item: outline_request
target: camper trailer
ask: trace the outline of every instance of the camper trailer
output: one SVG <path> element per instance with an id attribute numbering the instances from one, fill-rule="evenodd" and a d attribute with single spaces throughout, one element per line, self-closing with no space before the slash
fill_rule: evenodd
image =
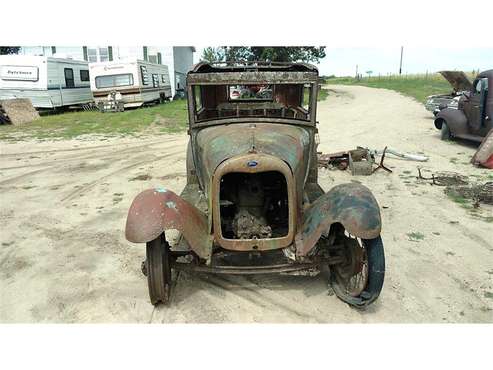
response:
<path id="1" fill-rule="evenodd" d="M 49 109 L 86 104 L 93 101 L 89 79 L 89 68 L 87 62 L 63 58 L 40 56 L 12 55 L 0 55 L 0 99 L 29 98 L 36 109 Z"/>
<path id="2" fill-rule="evenodd" d="M 91 89 L 93 93 L 94 99 L 97 105 L 106 104 L 112 95 L 116 93 L 120 95 L 125 107 L 137 107 L 152 102 L 169 100 L 172 96 L 170 80 L 167 66 L 135 59 L 133 60 L 93 63 L 89 64 Z"/>

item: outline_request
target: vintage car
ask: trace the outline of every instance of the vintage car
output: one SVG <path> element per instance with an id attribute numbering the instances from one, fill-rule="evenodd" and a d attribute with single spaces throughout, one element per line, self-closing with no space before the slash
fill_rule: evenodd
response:
<path id="1" fill-rule="evenodd" d="M 440 111 L 436 116 L 434 123 L 435 127 L 441 131 L 441 137 L 444 141 L 453 138 L 459 138 L 478 142 L 482 142 L 486 136 L 493 127 L 492 117 L 493 113 L 493 94 L 489 94 L 493 86 L 493 70 L 487 70 L 477 75 L 469 91 L 463 92 L 459 100 L 457 109 L 447 108 Z"/>
<path id="2" fill-rule="evenodd" d="M 470 91 L 473 85 L 463 71 L 441 71 L 440 74 L 450 83 L 453 88 L 452 92 L 448 94 L 444 94 L 428 96 L 426 102 L 425 106 L 427 110 L 432 112 L 436 116 L 442 109 L 448 108 L 457 109 L 460 96 L 466 91 Z"/>
<path id="3" fill-rule="evenodd" d="M 163 186 L 146 190 L 135 198 L 129 210 L 126 226 L 126 238 L 132 243 L 146 243 L 146 258 L 141 267 L 147 278 L 151 304 L 168 303 L 173 270 L 228 274 L 317 274 L 322 269 L 330 272 L 330 281 L 337 296 L 352 306 L 364 307 L 376 300 L 382 288 L 385 268 L 384 251 L 381 236 L 381 219 L 379 206 L 369 189 L 358 183 L 341 184 L 325 192 L 318 184 L 317 150 L 318 140 L 316 115 L 318 86 L 318 71 L 314 66 L 300 63 L 198 63 L 187 75 L 187 88 L 190 137 L 186 160 L 187 184 L 179 196 Z M 171 246 L 165 236 L 166 230 L 178 230 L 179 238 Z M 232 91 L 243 91 L 240 95 L 232 96 Z"/>

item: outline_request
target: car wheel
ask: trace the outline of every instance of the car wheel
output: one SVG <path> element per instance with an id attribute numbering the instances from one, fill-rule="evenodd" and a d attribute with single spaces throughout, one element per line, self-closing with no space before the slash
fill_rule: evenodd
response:
<path id="1" fill-rule="evenodd" d="M 149 294 L 151 302 L 154 306 L 160 303 L 166 304 L 169 300 L 171 281 L 171 273 L 170 260 L 169 245 L 166 241 L 164 233 L 157 238 L 151 241 L 146 244 L 146 261 L 144 262 L 143 269 L 144 274 L 147 275 Z"/>
<path id="2" fill-rule="evenodd" d="M 358 308 L 364 308 L 373 302 L 378 298 L 383 286 L 385 271 L 385 260 L 383 243 L 380 236 L 373 239 L 362 239 L 346 236 L 344 242 L 345 247 L 343 252 L 345 262 L 331 266 L 331 284 L 338 298 L 352 306 Z"/>
<path id="3" fill-rule="evenodd" d="M 450 130 L 446 122 L 445 121 L 442 123 L 441 130 L 441 135 L 440 135 L 442 140 L 447 141 L 451 139 L 451 135 Z"/>

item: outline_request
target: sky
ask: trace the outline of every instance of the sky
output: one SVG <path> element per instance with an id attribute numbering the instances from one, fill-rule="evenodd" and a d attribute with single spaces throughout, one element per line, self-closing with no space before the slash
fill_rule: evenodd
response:
<path id="1" fill-rule="evenodd" d="M 493 48 L 441 48 L 419 47 L 407 47 L 404 44 L 402 73 L 412 74 L 417 73 L 436 72 L 442 70 L 462 70 L 467 71 L 493 69 Z M 400 46 L 395 47 L 379 47 L 371 48 L 367 47 L 341 48 L 326 48 L 326 56 L 318 65 L 320 75 L 353 76 L 356 72 L 356 64 L 359 72 L 365 75 L 367 71 L 372 71 L 373 75 L 393 73 L 399 73 Z M 198 47 L 195 56 L 197 62 L 200 58 L 203 48 Z"/>

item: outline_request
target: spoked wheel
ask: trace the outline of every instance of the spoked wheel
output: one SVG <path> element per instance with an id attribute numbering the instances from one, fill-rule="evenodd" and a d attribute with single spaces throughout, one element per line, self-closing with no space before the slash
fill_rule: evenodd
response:
<path id="1" fill-rule="evenodd" d="M 331 281 L 334 291 L 339 298 L 352 306 L 359 308 L 363 308 L 376 300 L 380 293 L 383 285 L 385 272 L 385 261 L 383 245 L 380 235 L 374 239 L 363 239 L 355 238 L 349 235 L 345 235 L 340 237 L 343 242 L 344 247 L 342 251 L 345 262 L 331 266 Z"/>
<path id="2" fill-rule="evenodd" d="M 169 250 L 169 245 L 166 241 L 164 233 L 157 238 L 151 241 L 146 244 L 146 261 L 144 261 L 142 268 L 144 273 L 147 277 L 150 300 L 153 305 L 156 305 L 160 303 L 166 304 L 169 300 L 171 281 L 171 272 Z"/>

